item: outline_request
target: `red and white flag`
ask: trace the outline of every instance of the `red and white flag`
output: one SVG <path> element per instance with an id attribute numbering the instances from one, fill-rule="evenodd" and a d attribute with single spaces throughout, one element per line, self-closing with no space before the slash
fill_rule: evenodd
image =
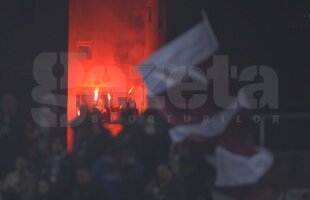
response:
<path id="1" fill-rule="evenodd" d="M 148 59 L 140 64 L 140 71 L 148 88 L 148 94 L 150 99 L 161 114 L 165 117 L 172 127 L 169 133 L 171 138 L 174 143 L 178 143 L 191 138 L 198 138 L 207 145 L 210 140 L 216 143 L 213 155 L 206 158 L 215 165 L 217 170 L 217 175 L 216 186 L 235 186 L 255 183 L 270 167 L 273 161 L 272 154 L 266 150 L 261 148 L 256 148 L 252 139 L 250 125 L 246 117 L 242 124 L 235 118 L 246 115 L 247 111 L 240 106 L 232 110 L 228 103 L 227 108 L 219 108 L 210 98 L 213 96 L 207 90 L 209 82 L 203 70 L 194 67 L 206 61 L 218 48 L 218 43 L 209 22 L 205 16 L 203 21 L 199 23 L 183 34 L 162 48 Z M 229 102 L 235 104 L 246 101 L 246 95 L 238 95 L 238 102 Z M 208 97 L 208 99 L 202 99 Z"/>

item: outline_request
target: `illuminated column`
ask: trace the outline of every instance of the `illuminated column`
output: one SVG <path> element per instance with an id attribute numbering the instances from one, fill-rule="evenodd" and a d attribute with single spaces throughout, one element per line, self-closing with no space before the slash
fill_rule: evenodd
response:
<path id="1" fill-rule="evenodd" d="M 68 121 L 72 120 L 77 116 L 76 97 L 79 93 L 88 91 L 92 93 L 97 86 L 110 92 L 113 97 L 117 98 L 127 95 L 129 90 L 132 85 L 139 86 L 143 80 L 141 77 L 131 77 L 129 67 L 135 66 L 147 57 L 164 43 L 166 28 L 166 0 L 104 0 L 69 0 L 69 53 L 78 52 L 85 54 L 83 58 L 80 56 L 78 60 L 76 55 L 69 56 L 68 61 Z M 73 131 L 68 127 L 68 149 L 73 151 Z M 145 94 L 142 89 L 137 89 L 132 92 L 134 96 L 141 96 L 140 102 Z M 111 80 L 106 80 L 106 73 L 108 73 Z M 138 71 L 138 69 L 133 70 Z"/>

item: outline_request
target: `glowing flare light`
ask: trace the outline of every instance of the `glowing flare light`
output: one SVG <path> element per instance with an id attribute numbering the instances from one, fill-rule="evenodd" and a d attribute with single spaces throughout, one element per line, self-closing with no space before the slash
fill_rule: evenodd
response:
<path id="1" fill-rule="evenodd" d="M 111 97 L 110 93 L 109 92 L 107 95 L 109 101 L 110 103 Z"/>
<path id="2" fill-rule="evenodd" d="M 94 100 L 97 101 L 99 94 L 99 88 L 96 88 L 94 91 Z"/>
<path id="3" fill-rule="evenodd" d="M 134 87 L 132 86 L 129 91 L 128 94 L 130 95 L 132 92 Z"/>

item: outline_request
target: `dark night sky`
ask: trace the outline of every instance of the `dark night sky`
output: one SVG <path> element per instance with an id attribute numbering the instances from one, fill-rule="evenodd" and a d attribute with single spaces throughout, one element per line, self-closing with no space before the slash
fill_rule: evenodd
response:
<path id="1" fill-rule="evenodd" d="M 216 54 L 222 54 L 229 55 L 231 65 L 236 65 L 242 68 L 251 65 L 264 65 L 269 66 L 276 70 L 280 79 L 280 103 L 283 110 L 289 110 L 293 111 L 309 109 L 309 92 L 310 82 L 308 79 L 310 72 L 309 68 L 310 64 L 309 56 L 310 52 L 310 20 L 302 19 L 303 14 L 310 10 L 310 4 L 301 4 L 307 1 L 297 1 L 263 0 L 255 0 L 247 1 L 237 0 L 233 1 L 229 0 L 199 0 L 195 1 L 181 0 L 168 0 L 168 39 L 172 39 L 193 25 L 201 19 L 200 10 L 205 9 L 220 43 L 220 51 Z"/>
<path id="2" fill-rule="evenodd" d="M 304 112 L 310 110 L 310 83 L 309 79 L 310 71 L 310 38 L 310 20 L 303 18 L 303 14 L 310 11 L 310 6 L 306 0 L 298 1 L 291 0 L 285 1 L 279 0 L 173 0 L 168 0 L 168 18 L 167 39 L 170 41 L 201 20 L 200 10 L 205 9 L 220 43 L 220 49 L 217 54 L 229 55 L 231 65 L 236 65 L 242 68 L 251 65 L 266 65 L 275 69 L 280 79 L 280 104 L 282 112 Z M 0 10 L 0 21 L 1 25 L 0 40 L 0 55 L 1 65 L 0 86 L 1 92 L 13 91 L 24 103 L 23 107 L 28 110 L 32 100 L 31 91 L 35 84 L 32 75 L 32 63 L 36 55 L 43 51 L 66 51 L 68 35 L 68 14 L 67 1 L 61 0 L 44 1 L 26 0 L 1 1 Z M 41 22 L 42 18 L 37 18 L 35 12 L 47 21 Z"/>
<path id="3" fill-rule="evenodd" d="M 241 68 L 252 65 L 263 65 L 271 67 L 275 70 L 279 78 L 279 96 L 280 110 L 270 112 L 289 113 L 303 113 L 310 110 L 310 44 L 310 18 L 304 18 L 305 13 L 310 13 L 310 3 L 304 1 L 258 0 L 251 0 L 247 1 L 239 0 L 200 0 L 195 2 L 186 0 L 168 0 L 168 39 L 170 40 L 177 36 L 196 23 L 201 20 L 200 11 L 204 7 L 219 41 L 220 49 L 217 54 L 229 55 L 230 65 L 235 65 Z M 268 135 L 267 146 L 273 150 L 304 149 L 309 149 L 308 141 L 309 119 L 292 119 L 285 121 L 283 119 L 281 125 L 267 124 Z"/>
<path id="4" fill-rule="evenodd" d="M 168 0 L 168 19 L 167 37 L 168 41 L 174 38 L 189 28 L 201 19 L 200 10 L 205 9 L 221 45 L 218 54 L 229 54 L 231 64 L 243 67 L 250 65 L 265 65 L 273 67 L 280 76 L 281 104 L 284 109 L 305 109 L 308 105 L 309 95 L 306 90 L 310 88 L 308 79 L 310 62 L 308 58 L 310 50 L 309 43 L 309 19 L 307 26 L 298 27 L 301 20 L 290 14 L 297 10 L 299 15 L 303 13 L 302 9 L 298 10 L 298 6 L 310 10 L 309 5 L 300 5 L 291 1 L 271 0 L 253 0 L 249 1 L 237 0 L 197 0 L 193 1 L 185 0 Z M 25 76 L 17 79 L 32 79 L 26 76 L 31 74 L 31 65 L 34 58 L 40 51 L 63 51 L 67 49 L 67 21 L 68 15 L 67 2 L 62 0 L 44 1 L 28 0 L 27 2 L 19 0 L 3 1 L 1 6 L 2 10 L 0 19 L 2 24 L 0 38 L 1 45 L 0 50 L 2 59 L 2 82 L 6 82 L 9 77 L 16 78 L 16 74 Z M 40 18 L 36 18 L 36 14 L 44 17 L 47 22 L 42 23 Z M 293 97 L 297 96 L 302 101 L 295 102 Z M 27 26 L 31 27 L 34 22 L 36 29 L 28 29 Z M 11 86 L 15 91 L 19 86 L 14 86 L 15 81 Z M 7 90 L 7 85 L 2 84 L 2 90 Z"/>

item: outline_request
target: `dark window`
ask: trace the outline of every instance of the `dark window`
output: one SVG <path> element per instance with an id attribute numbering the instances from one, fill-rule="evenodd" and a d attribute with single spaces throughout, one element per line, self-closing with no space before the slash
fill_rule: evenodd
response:
<path id="1" fill-rule="evenodd" d="M 77 48 L 78 52 L 83 53 L 86 57 L 84 58 L 88 59 L 91 59 L 92 55 L 92 53 L 91 42 L 89 41 L 79 41 L 77 44 Z"/>
<path id="2" fill-rule="evenodd" d="M 129 14 L 129 26 L 130 28 L 139 29 L 144 29 L 144 17 L 143 15 L 135 14 Z"/>

